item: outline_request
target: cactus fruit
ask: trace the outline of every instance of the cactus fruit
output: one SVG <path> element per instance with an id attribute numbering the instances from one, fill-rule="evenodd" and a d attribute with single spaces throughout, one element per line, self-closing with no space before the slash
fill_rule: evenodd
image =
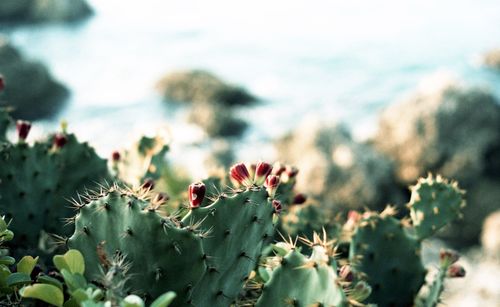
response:
<path id="1" fill-rule="evenodd" d="M 423 266 L 420 255 L 422 241 L 459 216 L 459 209 L 464 206 L 463 193 L 458 187 L 456 183 L 450 183 L 440 177 L 430 175 L 412 188 L 412 196 L 409 204 L 413 226 L 409 225 L 408 219 L 399 220 L 393 217 L 395 210 L 389 207 L 380 214 L 372 212 L 367 212 L 361 216 L 352 236 L 349 254 L 349 259 L 356 270 L 366 274 L 366 279 L 373 289 L 368 301 L 382 306 L 408 306 L 412 304 L 415 296 L 424 283 L 426 272 Z"/>
<path id="2" fill-rule="evenodd" d="M 312 253 L 309 257 L 304 255 L 295 247 L 293 243 L 279 244 L 275 245 L 275 251 L 277 255 L 267 260 L 267 271 L 270 276 L 266 278 L 265 283 L 262 287 L 262 293 L 255 305 L 256 307 L 273 306 L 348 306 L 349 301 L 340 283 L 336 271 L 331 248 L 327 242 L 321 241 L 316 234 L 315 239 L 311 245 Z"/>
<path id="3" fill-rule="evenodd" d="M 207 257 L 202 248 L 201 235 L 190 226 L 180 227 L 178 221 L 172 217 L 162 217 L 157 210 L 161 203 L 154 203 L 152 193 L 143 189 L 135 191 L 117 186 L 113 187 L 95 194 L 89 202 L 80 206 L 79 212 L 75 218 L 75 232 L 68 240 L 69 247 L 80 250 L 87 261 L 86 277 L 90 279 L 96 279 L 100 272 L 100 259 L 97 251 L 100 245 L 107 255 L 119 253 L 125 256 L 127 261 L 131 263 L 130 272 L 131 278 L 127 281 L 127 285 L 130 289 L 154 298 L 166 291 L 171 290 L 177 293 L 176 304 L 182 305 L 188 302 L 192 289 L 199 281 L 206 268 L 205 259 Z"/>

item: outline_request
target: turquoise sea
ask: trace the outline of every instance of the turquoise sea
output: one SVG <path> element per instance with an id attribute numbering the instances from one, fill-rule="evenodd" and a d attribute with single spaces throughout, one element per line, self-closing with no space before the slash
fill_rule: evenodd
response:
<path id="1" fill-rule="evenodd" d="M 174 142 L 181 144 L 200 140 L 201 134 L 197 128 L 183 123 L 184 111 L 164 104 L 154 89 L 155 82 L 165 73 L 178 69 L 203 68 L 211 71 L 227 80 L 244 86 L 264 101 L 257 107 L 240 113 L 253 124 L 243 141 L 248 144 L 241 149 L 253 148 L 293 128 L 306 115 L 327 121 L 342 121 L 351 126 L 356 136 L 364 138 L 373 133 L 378 113 L 386 106 L 413 90 L 423 78 L 438 71 L 450 73 L 470 84 L 488 87 L 500 94 L 500 75 L 479 65 L 479 55 L 491 48 L 500 47 L 500 2 L 496 0 L 414 0 L 406 1 L 386 0 L 360 1 L 314 0 L 259 0 L 249 1 L 219 0 L 91 0 L 96 15 L 82 23 L 73 25 L 41 25 L 2 29 L 25 54 L 45 62 L 57 78 L 68 85 L 73 93 L 66 107 L 54 120 L 44 122 L 42 126 L 51 130 L 61 118 L 69 120 L 71 129 L 100 148 L 105 153 L 128 142 L 127 136 L 153 131 L 159 126 L 169 125 Z"/>

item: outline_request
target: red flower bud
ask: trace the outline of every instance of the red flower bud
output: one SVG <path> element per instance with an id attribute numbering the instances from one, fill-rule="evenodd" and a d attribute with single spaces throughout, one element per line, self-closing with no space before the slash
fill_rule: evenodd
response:
<path id="1" fill-rule="evenodd" d="M 449 250 L 441 250 L 440 253 L 440 261 L 442 265 L 449 265 L 453 264 L 458 261 L 459 257 L 459 254 L 453 251 Z"/>
<path id="2" fill-rule="evenodd" d="M 354 274 L 350 265 L 345 265 L 339 268 L 339 277 L 344 281 L 348 282 L 352 282 L 354 278 Z"/>
<path id="3" fill-rule="evenodd" d="M 277 175 L 278 176 L 279 176 L 284 172 L 286 168 L 281 164 L 282 163 L 276 162 L 273 167 L 273 174 Z"/>
<path id="4" fill-rule="evenodd" d="M 247 187 L 251 186 L 253 184 L 249 173 L 247 168 L 244 163 L 238 163 L 230 168 L 230 176 L 237 182 Z"/>
<path id="5" fill-rule="evenodd" d="M 279 184 L 280 182 L 279 176 L 275 175 L 269 175 L 268 177 L 267 175 L 265 182 L 264 181 L 264 185 L 266 188 L 268 193 L 271 198 L 274 198 L 276 192 Z"/>
<path id="6" fill-rule="evenodd" d="M 272 167 L 269 163 L 263 162 L 259 162 L 256 166 L 254 181 L 256 185 L 260 186 L 264 183 L 267 177 L 271 172 L 272 171 Z"/>
<path id="7" fill-rule="evenodd" d="M 275 199 L 275 200 L 272 201 L 272 205 L 276 214 L 280 214 L 280 213 L 282 210 L 282 205 L 280 201 Z"/>
<path id="8" fill-rule="evenodd" d="M 62 134 L 59 133 L 54 136 L 53 143 L 57 148 L 62 148 L 67 142 L 67 137 L 63 134 Z"/>
<path id="9" fill-rule="evenodd" d="M 118 162 L 120 160 L 121 156 L 119 152 L 117 151 L 113 151 L 112 154 L 112 159 L 114 162 Z"/>
<path id="10" fill-rule="evenodd" d="M 2 92 L 5 88 L 5 83 L 4 78 L 1 74 L 0 77 L 0 92 Z"/>
<path id="11" fill-rule="evenodd" d="M 286 166 L 285 173 L 287 176 L 287 177 L 291 179 L 292 178 L 296 177 L 299 171 L 296 167 L 290 166 Z"/>
<path id="12" fill-rule="evenodd" d="M 16 124 L 16 128 L 18 135 L 19 139 L 22 141 L 24 141 L 27 137 L 31 128 L 31 123 L 27 121 L 18 120 Z"/>
<path id="13" fill-rule="evenodd" d="M 457 264 L 454 264 L 449 267 L 447 272 L 447 276 L 451 278 L 455 278 L 464 277 L 466 274 L 465 270 L 462 266 Z"/>
<path id="14" fill-rule="evenodd" d="M 293 199 L 293 204 L 302 204 L 306 202 L 307 198 L 307 196 L 301 193 L 300 193 L 296 195 L 295 195 Z"/>
<path id="15" fill-rule="evenodd" d="M 142 185 L 141 188 L 148 190 L 150 190 L 154 189 L 155 184 L 153 179 L 149 178 L 147 178 Z"/>
<path id="16" fill-rule="evenodd" d="M 206 190 L 205 184 L 201 182 L 197 182 L 190 185 L 188 189 L 188 194 L 190 206 L 191 209 L 198 208 L 202 202 L 204 198 Z"/>

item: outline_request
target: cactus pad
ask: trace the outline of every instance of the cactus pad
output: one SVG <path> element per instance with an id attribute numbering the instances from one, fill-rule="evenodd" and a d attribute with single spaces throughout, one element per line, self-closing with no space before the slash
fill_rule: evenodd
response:
<path id="1" fill-rule="evenodd" d="M 193 305 L 198 306 L 227 306 L 234 301 L 243 287 L 248 276 L 256 264 L 263 248 L 271 239 L 274 233 L 273 216 L 273 207 L 266 191 L 263 187 L 252 187 L 247 190 L 231 196 L 222 195 L 211 205 L 194 209 L 183 218 L 183 224 L 198 224 L 201 231 L 207 232 L 207 236 L 202 240 L 204 249 L 207 254 L 208 269 L 198 286 L 193 292 Z"/>
<path id="2" fill-rule="evenodd" d="M 203 251 L 201 243 L 200 235 L 188 227 L 179 227 L 175 220 L 161 217 L 155 209 L 158 205 L 153 202 L 145 191 L 134 192 L 116 186 L 93 197 L 96 198 L 83 206 L 75 219 L 75 233 L 69 239 L 68 246 L 80 250 L 85 257 L 87 265 L 86 276 L 94 280 L 100 276 L 100 264 L 97 250 L 100 245 L 109 256 L 120 252 L 131 265 L 129 273 L 132 277 L 127 282 L 128 289 L 142 294 L 146 294 L 154 298 L 169 290 L 175 291 L 178 295 L 176 301 L 178 305 L 186 304 L 189 299 L 193 287 L 197 284 L 206 268 L 205 261 L 206 256 Z"/>
<path id="3" fill-rule="evenodd" d="M 463 198 L 464 192 L 458 188 L 457 183 L 450 183 L 438 175 L 435 179 L 431 174 L 426 178 L 421 178 L 416 185 L 411 188 L 412 192 L 409 207 L 411 216 L 417 237 L 420 239 L 425 239 L 460 216 L 460 209 L 465 206 L 465 202 Z"/>
<path id="4" fill-rule="evenodd" d="M 372 288 L 372 293 L 366 302 L 378 304 L 380 306 L 410 306 L 415 296 L 424 282 L 426 272 L 420 258 L 420 241 L 409 235 L 403 224 L 385 211 L 381 214 L 371 213 L 361 221 L 353 235 L 349 255 L 350 261 L 357 270 L 366 274 L 368 282 Z"/>
<path id="5" fill-rule="evenodd" d="M 333 265 L 329 262 L 334 260 L 328 254 L 324 246 L 316 245 L 312 247 L 313 252 L 310 257 L 305 256 L 296 249 L 291 247 L 288 251 L 282 249 L 280 254 L 271 262 L 279 262 L 271 271 L 270 277 L 264 285 L 262 290 L 262 294 L 256 303 L 256 307 L 273 306 L 335 306 L 339 307 L 349 305 L 345 294 L 338 282 L 338 278 Z"/>

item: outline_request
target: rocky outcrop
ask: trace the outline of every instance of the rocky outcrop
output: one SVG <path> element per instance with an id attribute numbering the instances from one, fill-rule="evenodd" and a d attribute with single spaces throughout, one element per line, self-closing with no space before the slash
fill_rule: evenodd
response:
<path id="1" fill-rule="evenodd" d="M 227 106 L 233 106 L 250 105 L 258 100 L 243 88 L 238 86 L 227 83 L 211 73 L 203 70 L 192 70 L 190 71 L 179 71 L 168 74 L 158 82 L 157 87 L 162 94 L 165 100 L 188 103 L 207 103 L 211 104 L 215 103 Z"/>
<path id="2" fill-rule="evenodd" d="M 323 204 L 346 209 L 382 209 L 388 203 L 402 203 L 403 198 L 400 190 L 394 180 L 393 166 L 390 161 L 367 144 L 358 143 L 353 140 L 348 130 L 341 125 L 334 125 L 321 123 L 312 119 L 304 121 L 293 133 L 278 141 L 277 146 L 278 154 L 281 159 L 298 167 L 301 172 L 297 179 L 298 190 L 305 192 L 320 200 Z"/>
<path id="3" fill-rule="evenodd" d="M 12 106 L 14 109 L 11 115 L 16 118 L 21 118 L 31 120 L 50 117 L 58 111 L 67 97 L 69 92 L 64 86 L 53 78 L 46 67 L 41 63 L 29 60 L 22 56 L 18 50 L 5 39 L 0 38 L 0 74 L 4 75 L 5 85 L 5 89 L 0 99 L 0 106 Z"/>
<path id="4" fill-rule="evenodd" d="M 157 87 L 167 102 L 178 102 L 190 105 L 191 109 L 188 118 L 189 121 L 198 125 L 211 137 L 232 137 L 241 135 L 245 130 L 247 126 L 246 122 L 235 115 L 237 107 L 248 106 L 256 102 L 256 98 L 241 87 L 226 83 L 214 75 L 206 71 L 200 70 L 194 70 L 190 71 L 181 71 L 170 73 L 158 82 Z"/>
<path id="5" fill-rule="evenodd" d="M 448 230 L 443 236 L 462 246 L 478 242 L 481 222 L 489 213 L 498 208 L 498 197 L 500 197 L 500 137 L 500 106 L 492 93 L 480 88 L 466 87 L 453 80 L 440 81 L 432 79 L 432 88 L 421 89 L 406 99 L 386 109 L 381 116 L 378 133 L 374 141 L 376 148 L 395 160 L 398 179 L 405 183 L 410 183 L 428 172 L 438 173 L 448 178 L 458 180 L 461 187 L 467 191 L 467 206 L 464 211 L 464 219 Z"/>
<path id="6" fill-rule="evenodd" d="M 500 70 L 500 49 L 495 49 L 488 52 L 483 55 L 482 61 L 484 65 L 494 69 Z"/>
<path id="7" fill-rule="evenodd" d="M 495 158 L 500 152 L 500 106 L 492 94 L 482 89 L 465 87 L 455 82 L 448 82 L 439 87 L 429 91 L 424 90 L 416 93 L 412 96 L 386 109 L 381 116 L 378 133 L 375 139 L 375 144 L 378 149 L 393 158 L 397 164 L 397 174 L 402 181 L 409 183 L 430 171 L 439 173 L 446 177 L 459 180 L 462 185 L 474 181 L 479 177 L 489 173 L 496 176 L 500 176 L 500 162 Z"/>
<path id="8" fill-rule="evenodd" d="M 235 116 L 234 115 L 232 110 L 224 107 L 204 103 L 200 104 L 197 104 L 191 107 L 188 117 L 188 121 L 201 127 L 210 137 L 236 137 L 241 135 L 246 129 L 248 125 L 245 121 Z"/>
<path id="9" fill-rule="evenodd" d="M 81 19 L 92 14 L 92 9 L 85 0 L 10 0 L 0 0 L 0 21 L 11 21 L 15 22 L 20 21 L 30 22 L 59 21 L 72 21 Z"/>

